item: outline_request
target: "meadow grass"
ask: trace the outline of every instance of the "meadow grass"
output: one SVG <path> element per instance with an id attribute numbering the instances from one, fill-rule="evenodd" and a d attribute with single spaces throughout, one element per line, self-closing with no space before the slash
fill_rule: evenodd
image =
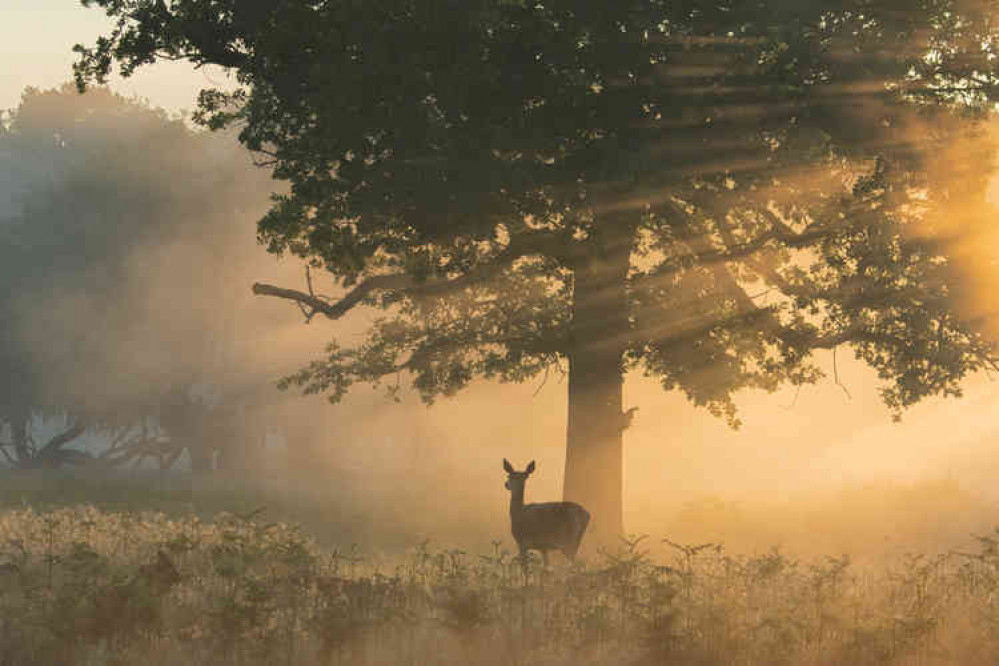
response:
<path id="1" fill-rule="evenodd" d="M 875 568 L 859 567 L 844 555 L 800 560 L 775 549 L 755 555 L 730 554 L 719 545 L 689 545 L 649 536 L 621 542 L 619 549 L 592 554 L 583 561 L 543 567 L 537 560 L 521 563 L 498 541 L 483 552 L 438 548 L 427 542 L 390 556 L 322 544 L 298 526 L 268 520 L 268 513 L 221 513 L 211 518 L 136 509 L 115 510 L 84 504 L 54 508 L 23 506 L 0 509 L 0 665 L 41 664 L 622 664 L 750 665 L 983 664 L 995 662 L 999 638 L 999 532 L 970 539 L 965 549 L 934 555 L 909 554 Z M 154 563 L 164 560 L 172 571 L 166 579 Z"/>

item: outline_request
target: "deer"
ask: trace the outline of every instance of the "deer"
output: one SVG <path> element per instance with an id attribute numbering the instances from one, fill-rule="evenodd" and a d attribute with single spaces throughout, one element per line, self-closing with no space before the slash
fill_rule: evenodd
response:
<path id="1" fill-rule="evenodd" d="M 511 493 L 510 514 L 512 533 L 519 549 L 522 563 L 526 563 L 528 550 L 540 550 L 546 567 L 548 563 L 548 551 L 560 549 L 569 561 L 574 559 L 590 520 L 590 513 L 579 504 L 572 502 L 557 502 L 525 504 L 524 499 L 526 481 L 536 468 L 535 461 L 531 461 L 524 471 L 515 471 L 508 459 L 503 459 L 503 467 L 508 476 L 505 486 Z"/>

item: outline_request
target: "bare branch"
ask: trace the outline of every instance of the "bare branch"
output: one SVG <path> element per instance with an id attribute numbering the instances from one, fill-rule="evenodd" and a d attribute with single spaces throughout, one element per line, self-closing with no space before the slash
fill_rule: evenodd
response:
<path id="1" fill-rule="evenodd" d="M 799 398 L 803 384 L 798 384 L 795 393 L 794 397 L 792 401 L 789 405 L 782 407 L 786 410 L 790 410 L 794 408 Z"/>
<path id="2" fill-rule="evenodd" d="M 846 395 L 848 399 L 852 400 L 852 396 L 850 392 L 845 385 L 841 383 L 838 371 L 837 358 L 837 348 L 834 347 L 832 351 L 833 357 L 833 364 L 834 378 L 835 384 L 841 388 Z"/>
<path id="3" fill-rule="evenodd" d="M 114 434 L 108 448 L 98 457 L 103 457 L 130 444 L 134 440 L 136 435 L 133 434 L 134 425 L 130 424 L 121 428 Z M 143 430 L 146 428 L 143 425 Z"/>
<path id="4" fill-rule="evenodd" d="M 175 463 L 183 452 L 184 448 L 177 448 L 164 457 L 161 461 L 161 469 L 165 471 L 171 468 Z"/>
<path id="5" fill-rule="evenodd" d="M 295 290 L 262 283 L 255 283 L 252 288 L 254 294 L 291 300 L 312 309 L 307 317 L 320 313 L 330 319 L 339 319 L 375 291 L 408 289 L 416 283 L 412 277 L 404 274 L 376 275 L 366 279 L 351 290 L 339 301 L 331 303 L 316 295 Z"/>
<path id="6" fill-rule="evenodd" d="M 256 282 L 252 288 L 254 294 L 291 300 L 299 304 L 308 320 L 317 314 L 322 314 L 331 320 L 339 319 L 373 293 L 380 291 L 404 291 L 408 296 L 419 297 L 440 296 L 488 281 L 510 266 L 517 259 L 532 255 L 541 255 L 553 257 L 562 262 L 568 261 L 571 254 L 566 239 L 559 233 L 538 231 L 514 236 L 510 243 L 489 260 L 470 272 L 450 279 L 432 279 L 421 281 L 405 273 L 377 275 L 366 278 L 338 301 L 332 302 L 313 291 L 311 276 L 307 271 L 307 292 Z"/>
<path id="7" fill-rule="evenodd" d="M 36 458 L 41 458 L 47 455 L 52 455 L 63 446 L 77 437 L 82 434 L 85 428 L 82 424 L 77 423 L 62 433 L 54 437 L 48 442 L 40 448 L 36 454 Z"/>
<path id="8" fill-rule="evenodd" d="M 313 286 L 311 275 L 311 267 L 306 263 L 305 269 L 306 281 L 308 289 L 308 293 L 312 296 L 315 296 L 315 292 Z"/>
<path id="9" fill-rule="evenodd" d="M 12 443 L 0 443 L 0 451 L 8 462 L 11 465 L 15 467 L 19 466 L 17 460 L 7 451 L 7 447 L 12 447 L 16 446 Z"/>
<path id="10" fill-rule="evenodd" d="M 546 364 L 544 375 L 542 380 L 535 391 L 533 393 L 532 397 L 536 397 L 542 390 L 546 384 L 550 373 L 550 366 Z"/>

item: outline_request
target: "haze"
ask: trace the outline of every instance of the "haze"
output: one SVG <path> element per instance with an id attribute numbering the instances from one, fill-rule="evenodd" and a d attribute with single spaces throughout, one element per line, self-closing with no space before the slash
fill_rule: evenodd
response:
<path id="1" fill-rule="evenodd" d="M 885 502 L 891 488 L 935 488 L 950 500 L 960 497 L 956 511 L 975 505 L 980 511 L 963 522 L 941 519 L 956 540 L 991 524 L 999 494 L 994 489 L 999 429 L 993 415 L 999 402 L 999 385 L 982 376 L 969 381 L 963 400 L 932 399 L 907 412 L 896 424 L 878 398 L 875 377 L 842 350 L 836 360 L 840 385 L 833 381 L 833 354 L 818 356 L 829 378 L 814 386 L 771 394 L 743 394 L 738 400 L 744 425 L 736 432 L 679 396 L 664 393 L 655 382 L 635 375 L 626 383 L 626 407 L 640 407 L 625 440 L 626 518 L 629 531 L 662 534 L 668 529 L 690 532 L 670 535 L 683 542 L 700 538 L 743 539 L 752 547 L 764 547 L 765 538 L 807 537 L 825 508 L 802 517 L 803 507 L 832 507 L 848 500 L 858 523 L 871 511 L 875 521 L 900 519 L 898 514 L 867 503 Z M 480 539 L 487 531 L 507 539 L 506 492 L 500 462 L 506 456 L 519 465 L 536 458 L 539 470 L 528 487 L 528 499 L 551 499 L 560 495 L 565 445 L 565 384 L 555 378 L 514 387 L 484 383 L 428 409 L 407 393 L 397 405 L 363 388 L 335 407 L 314 398 L 281 397 L 302 402 L 293 408 L 314 436 L 328 441 L 325 481 L 354 495 L 353 511 L 405 521 L 411 518 L 399 503 L 423 497 L 415 531 L 430 531 L 437 520 L 478 526 Z M 257 280 L 301 288 L 304 282 L 301 265 L 289 259 L 281 262 L 254 245 L 256 219 L 266 209 L 263 197 L 238 220 L 215 218 L 211 222 L 231 238 L 242 283 L 230 285 L 240 313 L 234 318 L 257 343 L 233 351 L 250 375 L 276 378 L 317 356 L 328 339 L 361 330 L 365 314 L 335 324 L 318 319 L 306 327 L 293 304 L 250 296 L 250 285 Z M 4 0 L 0 29 L 0 108 L 16 108 L 24 87 L 53 88 L 71 78 L 72 44 L 93 39 L 109 26 L 98 13 L 66 0 Z M 172 113 L 192 108 L 199 88 L 219 83 L 221 73 L 195 71 L 183 64 L 155 65 L 130 80 L 113 79 L 111 89 L 127 96 L 137 96 Z M 185 251 L 197 237 L 179 231 L 173 247 L 133 258 L 136 273 L 149 283 L 145 297 L 157 296 L 156 270 L 209 256 Z M 755 516 L 794 514 L 799 522 L 790 532 L 777 529 L 755 537 L 738 531 L 737 519 L 725 524 L 724 512 L 741 506 Z M 708 534 L 697 530 L 698 510 L 731 531 Z M 995 292 L 983 286 L 978 292 L 982 310 L 993 312 Z M 869 526 L 890 533 L 893 525 Z M 258 356 L 265 340 L 269 351 Z M 838 526 L 840 537 L 851 528 Z"/>

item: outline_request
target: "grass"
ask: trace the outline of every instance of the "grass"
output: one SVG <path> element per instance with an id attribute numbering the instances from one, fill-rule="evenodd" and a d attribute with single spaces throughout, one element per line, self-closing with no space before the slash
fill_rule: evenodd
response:
<path id="1" fill-rule="evenodd" d="M 487 548 L 495 534 L 505 531 L 506 503 L 502 482 L 497 482 L 498 511 L 483 510 L 483 506 L 459 502 L 460 497 L 441 498 L 428 488 L 371 487 L 331 480 L 289 480 L 280 476 L 269 478 L 259 476 L 192 478 L 188 473 L 162 474 L 153 470 L 0 470 L 0 509 L 30 507 L 43 511 L 89 504 L 106 511 L 159 512 L 173 518 L 199 517 L 205 521 L 220 513 L 244 514 L 266 505 L 268 519 L 302 524 L 319 543 L 329 546 L 345 543 L 363 543 L 372 550 L 396 552 L 432 534 L 449 543 L 463 542 L 478 549 Z M 495 513 L 493 524 L 483 525 L 482 515 Z M 437 513 L 445 506 L 449 519 L 443 522 Z M 471 524 L 483 529 L 468 530 Z"/>
<path id="2" fill-rule="evenodd" d="M 0 470 L 0 509 L 28 506 L 41 510 L 90 504 L 107 511 L 158 511 L 176 519 L 197 516 L 207 521 L 220 512 L 245 513 L 265 505 L 269 520 L 296 522 L 325 547 L 359 542 L 369 551 L 396 553 L 428 537 L 441 545 L 459 546 L 471 552 L 486 552 L 497 536 L 509 539 L 508 496 L 502 485 L 504 477 L 499 471 L 494 484 L 469 483 L 454 475 L 443 478 L 411 474 L 404 479 L 374 472 L 321 479 L 284 478 L 279 474 L 196 480 L 185 474 L 161 475 L 154 471 L 38 470 L 12 472 Z M 930 480 L 913 483 L 872 483 L 795 495 L 772 494 L 753 498 L 668 496 L 630 498 L 626 524 L 637 533 L 665 535 L 684 543 L 722 542 L 732 552 L 763 554 L 776 544 L 787 554 L 809 559 L 847 552 L 864 565 L 916 551 L 931 555 L 964 546 L 972 533 L 988 533 L 997 522 L 999 503 L 952 480 Z M 542 501 L 551 497 L 532 494 L 529 487 L 528 501 Z"/>
<path id="3" fill-rule="evenodd" d="M 962 550 L 931 556 L 909 554 L 875 569 L 860 568 L 845 556 L 798 560 L 775 549 L 756 555 L 729 554 L 720 546 L 638 538 L 576 564 L 544 568 L 535 560 L 523 567 L 498 541 L 484 552 L 434 548 L 429 542 L 392 557 L 321 545 L 298 526 L 266 520 L 266 514 L 169 516 L 160 511 L 106 510 L 80 505 L 48 509 L 26 506 L 0 511 L 0 665 L 41 664 L 548 664 L 823 665 L 991 663 L 999 643 L 999 532 L 970 540 Z"/>

